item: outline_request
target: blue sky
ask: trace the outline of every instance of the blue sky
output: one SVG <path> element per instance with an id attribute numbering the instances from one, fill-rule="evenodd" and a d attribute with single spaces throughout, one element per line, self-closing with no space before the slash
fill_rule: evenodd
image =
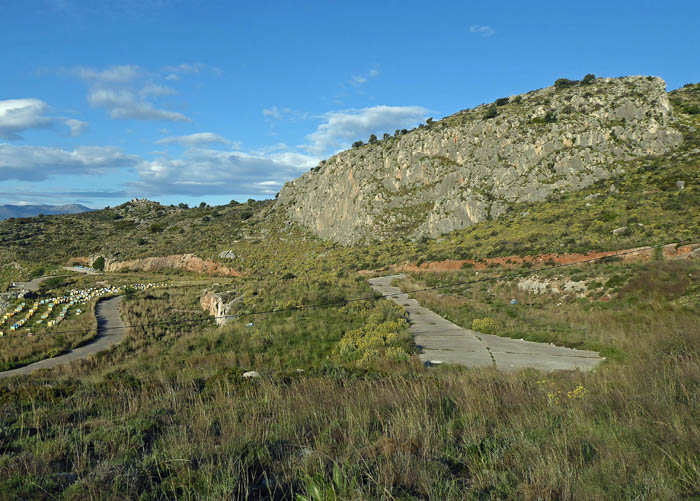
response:
<path id="1" fill-rule="evenodd" d="M 271 198 L 284 183 L 359 139 L 416 125 L 431 116 L 436 119 L 497 98 L 551 85 L 558 77 L 579 78 L 588 73 L 609 77 L 637 74 L 662 76 L 670 90 L 700 79 L 700 1 L 563 1 L 415 2 L 411 0 L 378 2 L 260 2 L 141 0 L 82 1 L 62 0 L 2 1 L 0 93 L 0 203 L 80 203 L 93 207 L 118 204 L 132 197 L 145 197 L 165 203 L 226 203 L 232 199 Z"/>

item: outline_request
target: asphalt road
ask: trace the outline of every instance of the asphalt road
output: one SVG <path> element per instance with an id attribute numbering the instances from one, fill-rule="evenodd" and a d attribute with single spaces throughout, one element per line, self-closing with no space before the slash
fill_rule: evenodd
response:
<path id="1" fill-rule="evenodd" d="M 391 287 L 392 280 L 404 278 L 404 274 L 369 279 L 369 283 L 374 290 L 383 295 L 392 295 L 387 297 L 407 311 L 410 328 L 414 341 L 421 351 L 419 355 L 422 361 L 429 364 L 449 363 L 463 365 L 469 367 L 495 367 L 501 370 L 512 371 L 527 368 L 533 368 L 541 370 L 590 370 L 603 360 L 597 352 L 559 347 L 548 344 L 525 341 L 486 334 L 460 327 L 419 304 L 416 300 L 410 298 L 397 287 Z"/>
<path id="2" fill-rule="evenodd" d="M 97 304 L 96 311 L 98 326 L 98 335 L 89 343 L 62 355 L 30 364 L 26 366 L 8 371 L 0 372 L 0 378 L 29 374 L 37 370 L 51 368 L 71 362 L 75 360 L 84 359 L 91 355 L 108 349 L 122 340 L 126 333 L 126 329 L 120 315 L 119 309 L 123 296 L 119 296 L 102 300 Z"/>

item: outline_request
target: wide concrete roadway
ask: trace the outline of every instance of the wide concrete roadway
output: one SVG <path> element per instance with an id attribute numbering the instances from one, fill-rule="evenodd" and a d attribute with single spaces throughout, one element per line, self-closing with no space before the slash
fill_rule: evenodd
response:
<path id="1" fill-rule="evenodd" d="M 501 370 L 512 371 L 527 368 L 533 368 L 546 371 L 559 370 L 589 370 L 596 366 L 602 359 L 597 352 L 559 347 L 548 344 L 525 341 L 486 334 L 460 327 L 419 304 L 417 300 L 409 298 L 408 294 L 391 285 L 394 280 L 405 278 L 404 274 L 369 279 L 369 283 L 375 291 L 400 305 L 407 311 L 410 328 L 415 343 L 421 351 L 419 355 L 421 360 L 428 364 L 450 363 L 473 367 L 495 367 Z"/>
<path id="2" fill-rule="evenodd" d="M 0 378 L 29 374 L 40 369 L 48 369 L 80 359 L 85 359 L 91 355 L 108 349 L 122 340 L 126 333 L 126 328 L 120 316 L 119 308 L 123 296 L 119 296 L 102 300 L 96 305 L 96 316 L 98 324 L 98 335 L 87 344 L 59 356 L 30 364 L 23 367 L 7 371 L 0 372 Z M 51 335 L 49 332 L 41 335 Z"/>

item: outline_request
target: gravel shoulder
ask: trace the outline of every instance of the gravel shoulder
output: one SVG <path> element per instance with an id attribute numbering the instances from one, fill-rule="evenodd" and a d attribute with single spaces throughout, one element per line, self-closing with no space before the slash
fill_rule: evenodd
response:
<path id="1" fill-rule="evenodd" d="M 33 363 L 23 367 L 3 372 L 0 372 L 0 378 L 29 374 L 40 369 L 48 369 L 80 359 L 86 359 L 91 355 L 108 349 L 122 341 L 126 333 L 126 328 L 121 318 L 119 309 L 123 296 L 119 296 L 102 300 L 96 305 L 96 314 L 98 326 L 98 335 L 89 343 L 62 355 Z"/>

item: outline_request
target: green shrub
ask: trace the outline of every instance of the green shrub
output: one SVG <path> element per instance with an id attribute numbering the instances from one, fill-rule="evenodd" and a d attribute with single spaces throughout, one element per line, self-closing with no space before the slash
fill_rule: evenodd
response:
<path id="1" fill-rule="evenodd" d="M 623 276 L 618 274 L 614 274 L 609 278 L 605 284 L 606 288 L 617 288 L 624 284 L 626 280 Z"/>
<path id="2" fill-rule="evenodd" d="M 485 333 L 490 334 L 494 334 L 496 330 L 496 322 L 493 318 L 487 317 L 482 318 L 477 318 L 472 321 L 472 329 L 476 331 Z"/>
<path id="3" fill-rule="evenodd" d="M 507 97 L 502 97 L 504 98 L 500 98 L 495 101 L 496 106 L 503 106 L 509 103 L 509 98 Z"/>
<path id="4" fill-rule="evenodd" d="M 490 119 L 494 118 L 499 115 L 495 105 L 492 105 L 488 107 L 484 113 L 483 118 L 486 119 Z"/>
<path id="5" fill-rule="evenodd" d="M 578 84 L 579 82 L 575 80 L 572 80 L 564 78 L 560 78 L 555 81 L 554 85 L 556 90 L 561 90 L 572 87 Z"/>
<path id="6" fill-rule="evenodd" d="M 100 256 L 94 260 L 92 264 L 92 268 L 99 271 L 104 271 L 105 261 L 104 256 Z"/>

